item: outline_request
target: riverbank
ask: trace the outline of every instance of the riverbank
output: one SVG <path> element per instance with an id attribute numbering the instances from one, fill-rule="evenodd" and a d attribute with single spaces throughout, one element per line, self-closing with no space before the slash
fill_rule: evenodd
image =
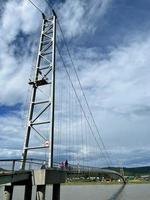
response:
<path id="1" fill-rule="evenodd" d="M 106 182 L 94 181 L 73 181 L 75 182 L 71 181 L 73 182 L 67 182 L 62 185 L 120 185 L 124 183 L 121 182 L 114 181 L 110 182 Z M 129 180 L 125 183 L 128 184 L 150 184 L 150 181 L 136 180 Z"/>

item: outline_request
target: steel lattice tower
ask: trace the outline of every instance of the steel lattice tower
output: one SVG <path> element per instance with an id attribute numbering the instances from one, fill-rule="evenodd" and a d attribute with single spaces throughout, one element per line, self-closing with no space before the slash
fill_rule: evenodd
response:
<path id="1" fill-rule="evenodd" d="M 28 155 L 29 151 L 37 150 L 47 148 L 48 152 L 48 167 L 53 167 L 53 156 L 54 134 L 54 117 L 55 95 L 55 66 L 56 32 L 56 15 L 53 10 L 53 15 L 49 18 L 43 14 L 43 18 L 42 22 L 41 33 L 39 44 L 38 54 L 37 54 L 35 71 L 33 79 L 29 83 L 32 87 L 32 91 L 30 104 L 28 116 L 28 120 L 24 143 L 22 158 L 23 159 L 21 169 L 25 169 L 26 162 Z M 40 136 L 44 141 L 39 144 L 41 145 L 33 145 L 33 142 L 31 138 L 31 134 L 36 134 Z M 46 98 L 40 95 L 39 91 L 46 92 L 47 96 Z M 45 130 L 49 132 L 46 136 Z M 41 127 L 44 126 L 44 128 Z"/>

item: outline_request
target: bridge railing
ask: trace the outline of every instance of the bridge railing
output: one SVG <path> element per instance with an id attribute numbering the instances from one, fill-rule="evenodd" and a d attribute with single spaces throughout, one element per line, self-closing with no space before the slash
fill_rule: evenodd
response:
<path id="1" fill-rule="evenodd" d="M 77 165 L 73 164 L 69 164 L 67 168 L 64 166 L 63 169 L 70 171 L 81 173 L 79 172 L 83 173 L 84 172 L 95 172 L 104 171 L 104 172 L 108 170 L 109 172 L 112 171 L 113 173 L 113 170 L 107 168 L 106 166 L 106 168 L 102 167 L 104 168 L 100 167 L 87 166 L 76 164 Z M 53 166 L 57 167 L 55 168 L 60 168 L 58 166 L 60 165 L 58 164 Z"/>
<path id="2" fill-rule="evenodd" d="M 20 170 L 21 168 L 22 159 L 0 159 L 0 171 L 13 171 Z M 38 169 L 41 168 L 41 167 L 45 161 L 46 160 L 34 159 L 27 159 L 26 162 L 26 170 Z"/>
<path id="3" fill-rule="evenodd" d="M 93 172 L 97 172 L 101 171 L 102 172 L 107 172 L 108 170 L 109 174 L 111 171 L 112 173 L 115 171 L 107 168 L 95 167 L 89 166 L 85 166 L 77 164 L 76 165 L 70 164 L 66 167 L 65 166 L 63 167 L 60 166 L 60 163 L 54 163 L 54 168 L 57 170 L 64 170 L 76 173 Z M 20 168 L 22 161 L 22 159 L 0 159 L 0 171 L 7 170 L 13 171 L 22 169 Z M 26 170 L 31 170 L 35 169 L 48 168 L 47 161 L 39 159 L 27 159 L 26 162 Z M 118 173 L 120 172 L 115 172 Z"/>

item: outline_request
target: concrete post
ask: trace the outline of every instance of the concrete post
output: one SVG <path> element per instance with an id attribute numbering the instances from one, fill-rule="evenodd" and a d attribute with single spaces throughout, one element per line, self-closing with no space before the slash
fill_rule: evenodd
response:
<path id="1" fill-rule="evenodd" d="M 52 195 L 52 200 L 60 200 L 60 184 L 53 184 L 53 195 L 52 193 L 53 197 Z"/>
<path id="2" fill-rule="evenodd" d="M 4 187 L 3 200 L 12 200 L 13 192 L 13 186 L 6 186 Z"/>
<path id="3" fill-rule="evenodd" d="M 37 185 L 36 196 L 36 200 L 45 200 L 45 199 L 46 185 Z"/>

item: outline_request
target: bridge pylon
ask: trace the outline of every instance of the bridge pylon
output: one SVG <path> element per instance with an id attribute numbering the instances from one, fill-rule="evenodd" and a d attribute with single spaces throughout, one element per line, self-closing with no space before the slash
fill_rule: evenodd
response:
<path id="1" fill-rule="evenodd" d="M 29 155 L 28 154 L 34 151 L 44 149 L 48 149 L 48 167 L 53 167 L 53 157 L 54 135 L 54 117 L 55 95 L 55 62 L 56 40 L 56 15 L 54 11 L 51 17 L 47 17 L 43 14 L 40 39 L 39 44 L 38 52 L 37 54 L 35 70 L 33 78 L 29 83 L 32 88 L 31 97 L 28 115 L 28 119 L 24 142 L 23 150 L 22 155 L 22 160 L 21 169 L 25 169 L 27 159 Z M 36 135 L 40 137 L 40 142 L 33 141 L 35 136 Z"/>

